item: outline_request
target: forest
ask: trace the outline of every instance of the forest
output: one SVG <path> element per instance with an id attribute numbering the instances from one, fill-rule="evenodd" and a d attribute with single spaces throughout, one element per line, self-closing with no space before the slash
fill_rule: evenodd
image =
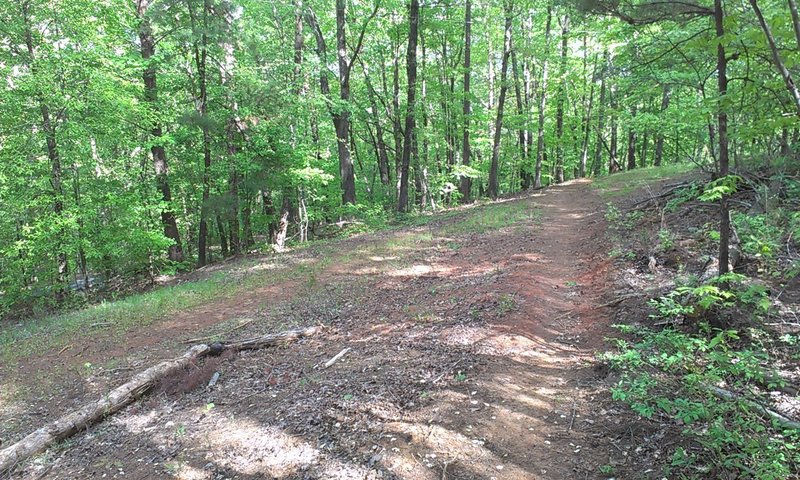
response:
<path id="1" fill-rule="evenodd" d="M 0 478 L 92 478 L 133 473 L 135 478 L 675 478 L 795 478 L 800 464 L 800 103 L 800 14 L 795 0 L 0 0 L 0 237 Z"/>
<path id="2" fill-rule="evenodd" d="M 7 314 L 19 305 L 53 306 L 73 293 L 192 268 L 244 252 L 277 248 L 323 236 L 325 226 L 338 222 L 385 223 L 403 212 L 431 211 L 484 197 L 494 198 L 579 177 L 603 175 L 647 166 L 691 162 L 727 176 L 727 164 L 786 151 L 798 140 L 799 93 L 793 79 L 800 36 L 795 2 L 768 1 L 719 5 L 666 3 L 508 1 L 504 2 L 326 2 L 128 1 L 70 2 L 32 1 L 2 2 L 0 64 L 4 78 L 0 127 L 0 310 Z"/>

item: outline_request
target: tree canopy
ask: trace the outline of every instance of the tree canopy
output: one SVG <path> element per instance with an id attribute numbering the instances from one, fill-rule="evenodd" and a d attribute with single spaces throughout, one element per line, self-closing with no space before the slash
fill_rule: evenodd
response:
<path id="1" fill-rule="evenodd" d="M 322 0 L 271 2 L 244 0 L 25 0 L 0 2 L 0 155 L 0 315 L 19 304 L 62 302 L 71 291 L 134 276 L 150 277 L 248 251 L 314 238 L 317 226 L 346 219 L 385 221 L 397 212 L 432 210 L 485 196 L 495 197 L 584 176 L 596 176 L 653 165 L 692 161 L 726 179 L 729 150 L 731 168 L 788 155 L 799 142 L 800 99 L 795 82 L 800 62 L 800 22 L 794 0 L 733 2 L 504 0 L 397 1 L 393 0 Z"/>

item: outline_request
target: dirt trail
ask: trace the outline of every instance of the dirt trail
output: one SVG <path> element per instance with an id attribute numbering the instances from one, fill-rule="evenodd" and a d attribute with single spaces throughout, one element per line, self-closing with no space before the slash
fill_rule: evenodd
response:
<path id="1" fill-rule="evenodd" d="M 596 374 L 593 357 L 611 331 L 605 305 L 611 300 L 611 264 L 604 246 L 603 202 L 586 181 L 576 181 L 507 203 L 527 213 L 499 229 L 476 233 L 458 226 L 488 208 L 502 209 L 504 204 L 475 208 L 417 229 L 370 236 L 341 243 L 340 249 L 351 256 L 304 279 L 294 278 L 268 292 L 279 313 L 237 333 L 243 335 L 286 327 L 287 317 L 326 324 L 325 334 L 279 350 L 250 352 L 201 366 L 162 386 L 157 392 L 70 441 L 67 448 L 57 449 L 17 470 L 13 478 L 249 478 L 536 479 L 604 478 L 599 467 L 614 467 L 618 477 L 634 468 L 628 454 L 633 445 L 633 431 L 611 415 L 606 383 Z M 201 309 L 220 319 L 222 306 L 241 315 L 252 313 L 259 291 L 235 301 Z M 329 370 L 320 366 L 346 346 L 352 350 Z M 214 370 L 222 373 L 217 387 L 205 388 L 206 379 Z M 298 303 L 298 284 L 309 289 Z"/>

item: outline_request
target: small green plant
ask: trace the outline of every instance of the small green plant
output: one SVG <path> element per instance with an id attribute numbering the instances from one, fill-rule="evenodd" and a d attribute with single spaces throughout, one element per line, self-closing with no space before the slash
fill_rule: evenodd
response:
<path id="1" fill-rule="evenodd" d="M 633 336 L 632 340 L 616 338 L 614 351 L 607 352 L 600 357 L 621 374 L 621 381 L 611 390 L 613 399 L 627 404 L 637 414 L 647 418 L 671 418 L 683 427 L 682 434 L 694 443 L 691 454 L 682 447 L 675 449 L 664 474 L 671 478 L 753 478 L 765 480 L 788 478 L 800 468 L 799 431 L 778 422 L 764 412 L 762 405 L 770 405 L 765 390 L 781 383 L 776 374 L 764 368 L 770 364 L 770 348 L 761 339 L 764 333 L 751 328 L 747 334 L 752 341 L 744 343 L 738 330 L 713 328 L 707 323 L 699 323 L 697 332 L 689 333 L 670 329 L 658 330 L 635 326 L 616 326 L 625 334 Z M 668 317 L 687 312 L 689 307 L 677 301 L 687 294 L 696 304 L 702 302 L 707 306 L 743 302 L 741 293 L 748 290 L 735 286 L 742 280 L 740 275 L 732 274 L 716 279 L 711 286 L 686 287 L 651 302 L 656 311 L 654 317 Z M 763 298 L 759 292 L 753 291 L 747 294 L 759 299 Z M 734 394 L 718 395 L 719 391 L 738 392 Z M 734 290 L 722 289 L 721 285 L 733 286 Z"/>
<path id="2" fill-rule="evenodd" d="M 710 182 L 703 187 L 703 193 L 698 198 L 702 201 L 710 202 L 721 200 L 723 196 L 732 194 L 736 192 L 738 183 L 742 181 L 742 178 L 736 175 L 727 175 L 729 176 L 722 177 Z"/>
<path id="3" fill-rule="evenodd" d="M 575 287 L 578 285 L 576 281 L 567 281 L 566 283 L 565 281 L 565 286 L 568 287 Z"/>
<path id="4" fill-rule="evenodd" d="M 687 187 L 677 190 L 672 197 L 666 204 L 665 209 L 669 212 L 675 212 L 682 205 L 692 200 L 697 199 L 700 194 L 700 187 L 697 183 L 693 183 Z"/>
<path id="5" fill-rule="evenodd" d="M 610 258 L 619 258 L 627 260 L 632 260 L 636 258 L 636 253 L 630 250 L 626 250 L 618 247 L 614 247 L 609 253 Z"/>
<path id="6" fill-rule="evenodd" d="M 463 382 L 467 380 L 467 375 L 461 371 L 459 371 L 454 375 L 454 379 L 459 382 Z"/>
<path id="7" fill-rule="evenodd" d="M 514 294 L 503 294 L 499 296 L 498 302 L 497 313 L 502 316 L 512 311 L 516 310 L 517 306 L 516 298 Z"/>
<path id="8" fill-rule="evenodd" d="M 606 475 L 610 475 L 614 474 L 615 470 L 616 470 L 614 466 L 610 464 L 604 464 L 606 465 L 601 465 L 599 468 L 600 473 Z"/>
<path id="9" fill-rule="evenodd" d="M 675 244 L 675 238 L 673 234 L 669 230 L 665 229 L 661 229 L 658 233 L 658 249 L 661 251 L 667 251 L 673 248 Z"/>

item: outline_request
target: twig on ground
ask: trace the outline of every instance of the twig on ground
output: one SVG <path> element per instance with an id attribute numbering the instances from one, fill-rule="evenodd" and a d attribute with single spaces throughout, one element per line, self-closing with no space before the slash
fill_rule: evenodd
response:
<path id="1" fill-rule="evenodd" d="M 567 430 L 568 434 L 570 432 L 573 426 L 576 414 L 576 404 L 573 404 L 573 405 L 570 422 Z"/>
<path id="2" fill-rule="evenodd" d="M 435 384 L 436 383 L 440 380 L 449 372 L 459 365 L 461 363 L 462 359 L 460 359 L 456 362 L 450 367 L 443 372 L 435 379 L 431 382 L 431 384 Z"/>
<path id="3" fill-rule="evenodd" d="M 197 343 L 215 339 L 221 336 L 226 335 L 254 322 L 256 319 L 249 319 L 230 329 L 224 332 L 217 334 L 185 340 L 179 343 L 185 344 Z"/>
<path id="4" fill-rule="evenodd" d="M 324 364 L 324 368 L 328 368 L 332 366 L 333 365 L 346 354 L 350 351 L 350 347 L 347 347 L 342 350 L 336 355 L 329 360 Z"/>

